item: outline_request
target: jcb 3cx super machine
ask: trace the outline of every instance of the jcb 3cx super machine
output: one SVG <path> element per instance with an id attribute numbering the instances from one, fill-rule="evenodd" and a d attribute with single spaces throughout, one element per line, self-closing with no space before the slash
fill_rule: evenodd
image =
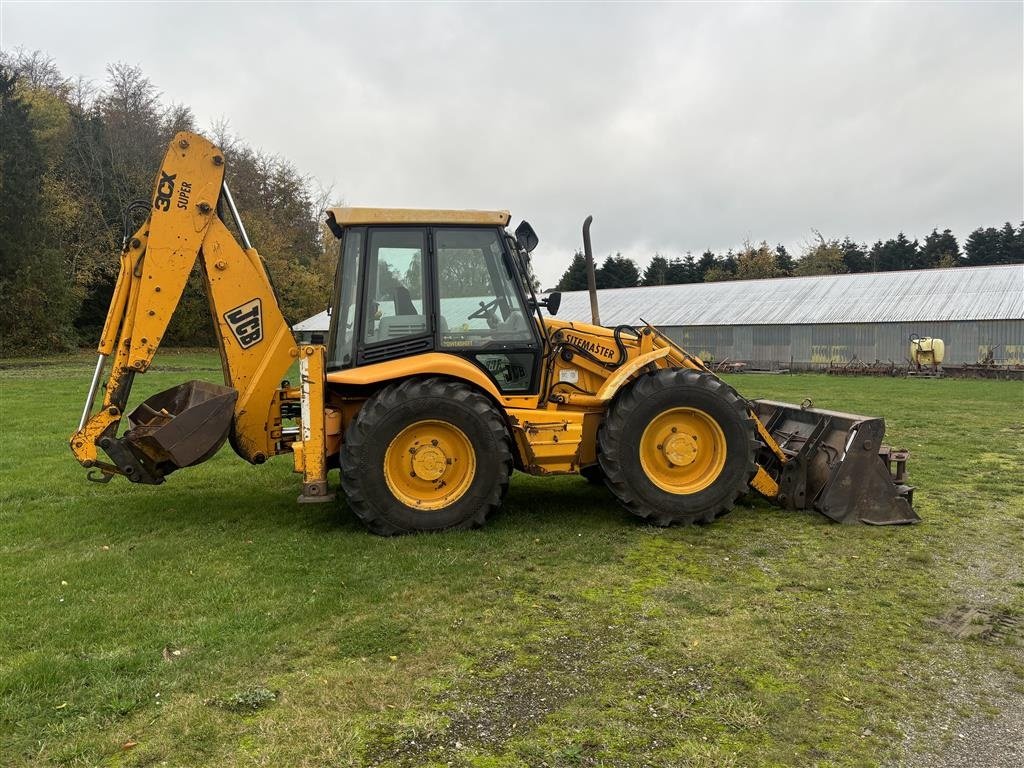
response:
<path id="1" fill-rule="evenodd" d="M 125 239 L 118 278 L 99 345 L 99 357 L 80 424 L 69 445 L 92 479 L 104 482 L 119 474 L 136 483 L 161 484 L 171 472 L 211 458 L 227 438 L 237 454 L 254 465 L 288 452 L 303 480 L 300 502 L 331 500 L 327 474 L 337 468 L 347 505 L 373 532 L 384 535 L 480 526 L 502 503 L 513 469 L 540 476 L 576 473 L 603 482 L 629 511 L 653 524 L 711 522 L 752 490 L 790 510 L 813 509 L 841 523 L 899 524 L 917 521 L 905 475 L 906 454 L 883 446 L 884 420 L 742 397 L 701 362 L 649 325 L 608 327 L 555 320 L 560 295 L 536 298 L 526 264 L 538 238 L 526 222 L 510 235 L 508 211 L 478 211 L 334 208 L 327 222 L 341 243 L 327 344 L 298 344 L 282 314 L 262 260 L 250 243 L 224 180 L 223 152 L 199 135 L 180 133 L 172 140 L 156 179 L 146 221 Z M 127 414 L 127 429 L 118 435 L 135 375 L 148 371 L 197 258 L 201 265 L 223 360 L 224 386 L 194 380 L 151 397 Z M 108 356 L 112 362 L 100 410 L 92 411 Z M 283 380 L 297 359 L 300 373 L 297 386 Z M 225 214 L 233 219 L 239 239 L 225 225 Z"/>

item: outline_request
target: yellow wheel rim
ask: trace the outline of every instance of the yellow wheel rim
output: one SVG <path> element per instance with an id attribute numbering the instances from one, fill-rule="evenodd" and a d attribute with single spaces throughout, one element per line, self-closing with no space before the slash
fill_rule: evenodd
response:
<path id="1" fill-rule="evenodd" d="M 647 427 L 640 440 L 639 451 L 641 465 L 648 479 L 662 490 L 674 494 L 692 494 L 709 487 L 720 475 L 725 465 L 727 446 L 721 427 L 710 415 L 696 408 L 678 407 L 661 412 Z"/>
<path id="2" fill-rule="evenodd" d="M 445 508 L 463 496 L 472 484 L 476 470 L 476 457 L 472 444 L 462 431 L 450 423 L 434 420 L 423 420 L 406 427 L 393 438 L 387 449 L 384 460 L 384 475 L 389 489 L 398 500 L 412 508 L 431 511 Z"/>

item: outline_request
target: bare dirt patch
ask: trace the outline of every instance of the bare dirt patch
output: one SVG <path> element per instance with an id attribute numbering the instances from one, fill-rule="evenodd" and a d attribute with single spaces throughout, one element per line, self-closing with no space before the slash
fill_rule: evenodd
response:
<path id="1" fill-rule="evenodd" d="M 1003 675 L 993 672 L 980 681 L 960 680 L 944 702 L 947 709 L 945 714 L 924 731 L 910 734 L 910 743 L 929 746 L 919 754 L 908 753 L 897 765 L 918 768 L 1017 768 L 1024 764 L 1024 694 L 1015 681 Z M 979 691 L 985 691 L 983 702 Z M 961 712 L 973 712 L 965 717 Z"/>
<path id="2" fill-rule="evenodd" d="M 438 706 L 448 725 L 431 732 L 405 733 L 389 725 L 379 729 L 365 756 L 368 765 L 420 766 L 432 759 L 458 765 L 461 750 L 478 746 L 499 752 L 514 735 L 531 729 L 545 717 L 572 699 L 593 689 L 590 642 L 562 634 L 545 643 L 538 653 L 539 663 L 531 666 L 516 666 L 511 652 L 501 652 L 476 665 L 467 677 L 438 699 Z M 488 672 L 507 666 L 512 668 L 495 675 Z"/>

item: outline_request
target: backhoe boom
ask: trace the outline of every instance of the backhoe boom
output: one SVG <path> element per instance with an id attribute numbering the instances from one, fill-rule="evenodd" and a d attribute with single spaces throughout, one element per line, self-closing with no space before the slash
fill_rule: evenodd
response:
<path id="1" fill-rule="evenodd" d="M 224 180 L 225 161 L 219 149 L 198 135 L 180 132 L 172 142 L 157 175 L 148 218 L 125 244 L 115 288 L 98 348 L 100 355 L 79 429 L 71 438 L 71 448 L 82 465 L 100 470 L 100 481 L 119 473 L 136 482 L 159 483 L 169 471 L 207 459 L 229 437 L 235 452 L 251 463 L 261 463 L 271 456 L 288 451 L 291 440 L 282 431 L 282 402 L 298 399 L 297 391 L 281 389 L 281 381 L 299 354 L 258 252 L 250 246 Z M 123 437 L 116 436 L 136 374 L 148 371 L 197 260 L 204 278 L 222 361 L 225 386 L 195 381 L 156 396 L 129 415 L 129 428 Z M 223 200 L 236 220 L 246 248 L 241 247 L 217 213 Z M 107 357 L 112 359 L 101 409 L 93 415 L 93 401 Z M 99 449 L 111 460 L 101 460 Z"/>

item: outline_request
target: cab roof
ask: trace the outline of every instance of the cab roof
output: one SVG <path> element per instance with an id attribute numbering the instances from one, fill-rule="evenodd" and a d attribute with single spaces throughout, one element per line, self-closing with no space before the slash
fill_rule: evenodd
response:
<path id="1" fill-rule="evenodd" d="M 337 236 L 342 227 L 375 224 L 466 224 L 474 225 L 507 226 L 510 220 L 510 212 L 506 210 L 488 211 L 472 210 L 416 209 L 394 208 L 349 207 L 328 208 L 328 224 Z"/>

